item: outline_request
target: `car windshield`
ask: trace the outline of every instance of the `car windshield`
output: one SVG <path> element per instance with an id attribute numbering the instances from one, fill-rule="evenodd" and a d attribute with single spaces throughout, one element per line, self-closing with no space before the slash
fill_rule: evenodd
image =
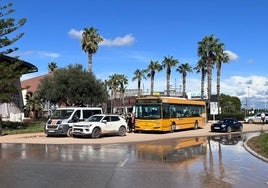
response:
<path id="1" fill-rule="evenodd" d="M 57 110 L 52 114 L 51 119 L 68 119 L 70 117 L 74 110 L 72 109 L 66 109 L 62 110 Z"/>
<path id="2" fill-rule="evenodd" d="M 96 115 L 92 116 L 85 120 L 88 122 L 97 122 L 101 121 L 101 120 L 104 116 L 99 115 Z"/>

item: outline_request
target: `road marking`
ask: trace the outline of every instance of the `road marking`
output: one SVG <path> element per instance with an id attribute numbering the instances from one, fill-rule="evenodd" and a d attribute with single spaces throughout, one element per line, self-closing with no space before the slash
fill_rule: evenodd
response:
<path id="1" fill-rule="evenodd" d="M 123 167 L 124 167 L 128 160 L 128 158 L 124 158 L 126 159 L 121 160 L 118 164 L 117 166 L 122 168 Z"/>

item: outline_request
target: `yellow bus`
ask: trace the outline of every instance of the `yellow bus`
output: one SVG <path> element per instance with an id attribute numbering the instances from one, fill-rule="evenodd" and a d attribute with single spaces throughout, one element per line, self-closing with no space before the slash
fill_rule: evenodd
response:
<path id="1" fill-rule="evenodd" d="M 175 130 L 188 129 L 192 128 L 194 129 L 203 128 L 206 123 L 206 105 L 205 101 L 189 100 L 182 98 L 175 97 L 153 96 L 147 96 L 147 97 L 136 98 L 135 111 L 135 131 L 138 132 L 143 131 L 174 132 Z"/>

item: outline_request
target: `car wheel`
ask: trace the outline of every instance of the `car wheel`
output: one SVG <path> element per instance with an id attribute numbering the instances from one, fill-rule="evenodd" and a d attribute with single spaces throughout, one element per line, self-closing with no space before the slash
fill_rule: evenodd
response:
<path id="1" fill-rule="evenodd" d="M 119 129 L 118 134 L 120 136 L 125 136 L 126 134 L 126 128 L 123 126 L 122 125 Z"/>
<path id="2" fill-rule="evenodd" d="M 194 125 L 194 128 L 195 130 L 198 129 L 198 122 L 196 121 Z"/>
<path id="3" fill-rule="evenodd" d="M 240 126 L 239 129 L 240 132 L 244 131 L 243 130 L 243 126 Z"/>
<path id="4" fill-rule="evenodd" d="M 251 120 L 248 120 L 249 125 L 250 124 L 253 124 L 254 123 L 253 120 L 249 119 Z"/>
<path id="5" fill-rule="evenodd" d="M 174 123 L 171 125 L 170 132 L 173 133 L 176 129 L 176 125 Z"/>
<path id="6" fill-rule="evenodd" d="M 72 128 L 69 128 L 67 131 L 67 137 L 72 137 Z"/>
<path id="7" fill-rule="evenodd" d="M 230 133 L 231 133 L 232 130 L 230 126 L 227 127 L 227 132 Z"/>
<path id="8" fill-rule="evenodd" d="M 92 138 L 100 138 L 101 134 L 101 132 L 100 128 L 94 128 L 92 132 Z"/>

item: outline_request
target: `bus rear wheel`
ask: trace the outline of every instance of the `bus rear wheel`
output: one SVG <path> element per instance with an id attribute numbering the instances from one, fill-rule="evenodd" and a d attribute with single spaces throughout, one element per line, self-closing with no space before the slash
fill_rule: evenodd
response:
<path id="1" fill-rule="evenodd" d="M 170 132 L 173 133 L 176 129 L 176 125 L 173 123 L 170 128 Z"/>

